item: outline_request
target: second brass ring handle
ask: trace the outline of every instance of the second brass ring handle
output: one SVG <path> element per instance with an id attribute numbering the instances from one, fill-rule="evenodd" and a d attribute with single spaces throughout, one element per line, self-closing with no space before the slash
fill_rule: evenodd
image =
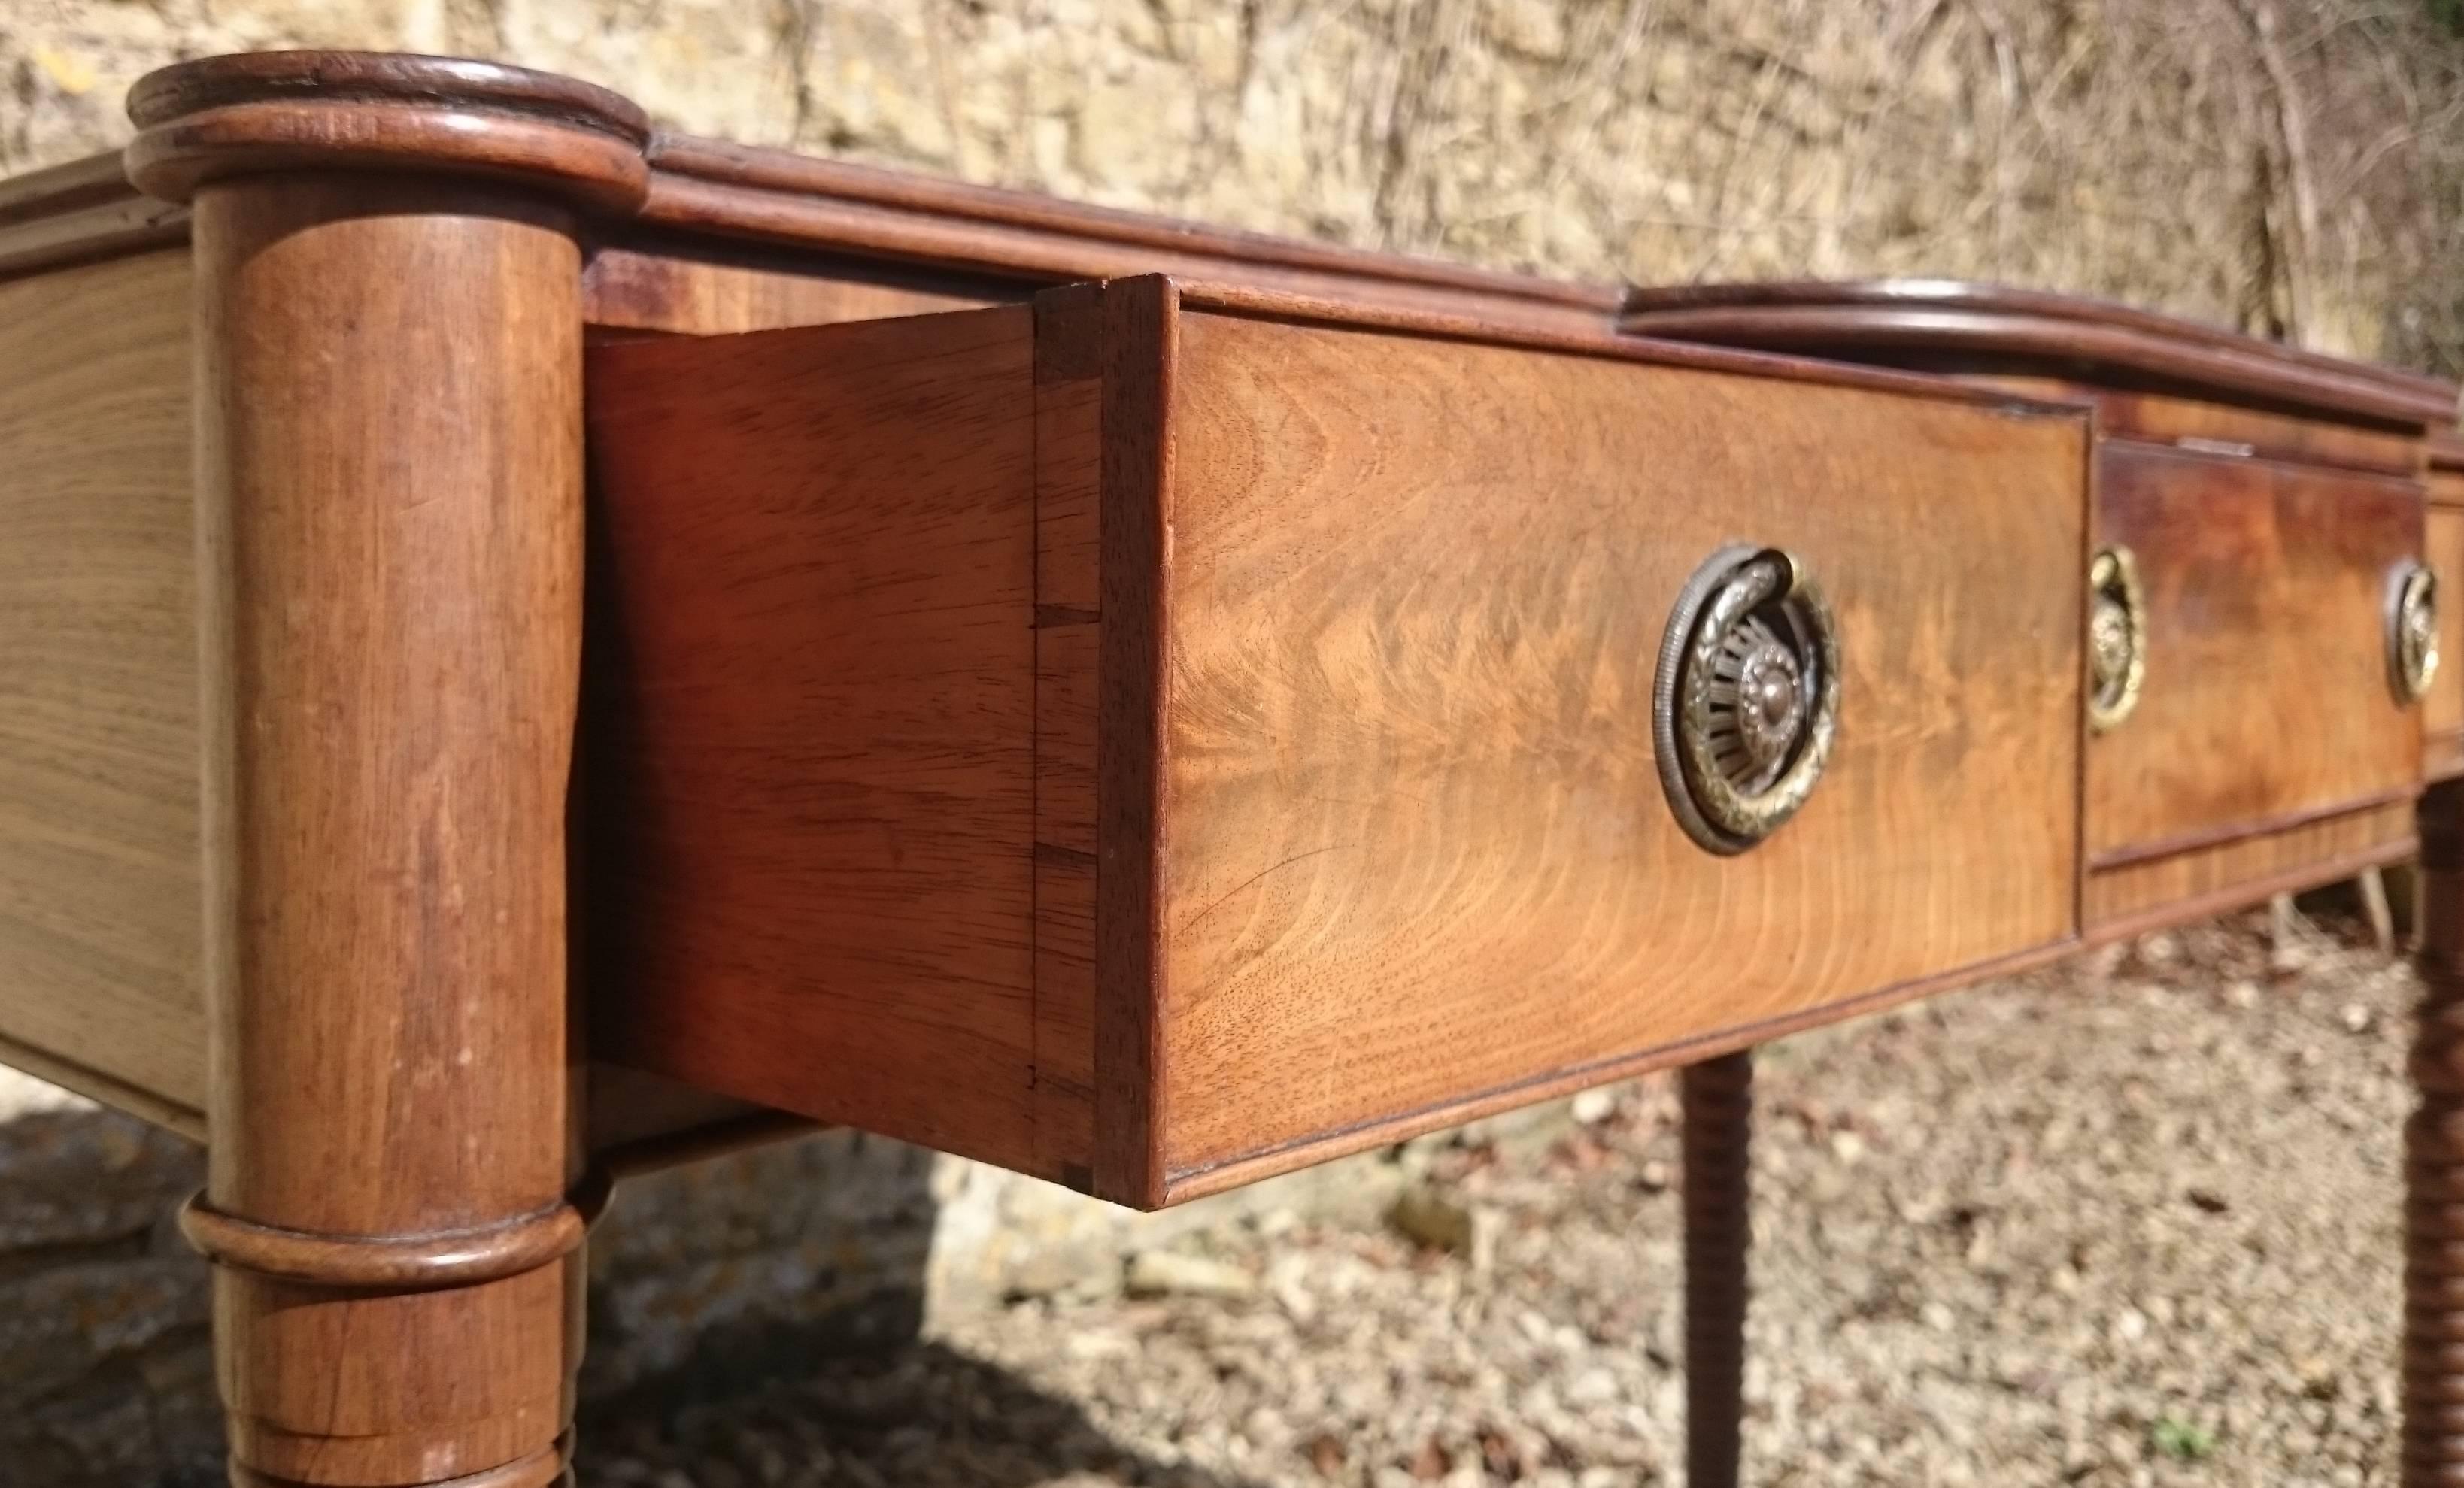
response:
<path id="1" fill-rule="evenodd" d="M 2145 606 L 2134 554 L 2128 547 L 2116 545 L 2097 550 L 2090 566 L 2089 654 L 2092 689 L 2088 702 L 2088 721 L 2093 732 L 2105 733 L 2123 722 L 2137 707 L 2145 683 L 2147 652 Z"/>
<path id="2" fill-rule="evenodd" d="M 2437 580 L 2431 571 L 2416 561 L 2400 567 L 2389 587 L 2387 623 L 2388 682 L 2398 703 L 2409 706 L 2424 698 L 2439 667 Z"/>
<path id="3" fill-rule="evenodd" d="M 1663 641 L 1654 692 L 1655 749 L 1671 811 L 1695 842 L 1721 856 L 1741 852 L 1777 829 L 1803 805 L 1826 765 L 1836 734 L 1841 694 L 1838 646 L 1831 610 L 1799 561 L 1785 551 L 1739 544 L 1720 549 L 1682 590 Z"/>

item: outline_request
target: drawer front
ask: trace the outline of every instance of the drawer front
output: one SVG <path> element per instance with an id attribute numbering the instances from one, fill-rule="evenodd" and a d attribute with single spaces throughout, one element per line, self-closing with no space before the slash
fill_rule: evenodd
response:
<path id="1" fill-rule="evenodd" d="M 2238 406 L 2191 396 L 2164 394 L 2050 376 L 2028 376 L 1998 372 L 1974 374 L 1980 380 L 2049 401 L 2078 401 L 2093 405 L 2098 430 L 2106 437 L 2230 458 L 2258 457 L 2407 478 L 2420 469 L 2421 441 L 2415 432 Z"/>
<path id="2" fill-rule="evenodd" d="M 683 1083 L 972 1155 L 1135 1204 L 1155 1205 L 2044 954 L 2075 939 L 2087 450 L 2084 414 L 1924 382 L 1568 336 L 1328 323 L 1300 309 L 1198 300 L 1152 278 L 1051 291 L 1025 306 L 728 337 L 628 341 L 592 349 L 593 539 L 578 858 L 597 1053 Z M 1754 847 L 1715 857 L 1679 826 L 1655 755 L 1654 682 L 1673 607 L 1700 564 L 1737 541 L 1789 549 L 1829 598 L 1842 685 L 1835 748 L 1802 809 Z"/>
<path id="3" fill-rule="evenodd" d="M 2431 481 L 2432 504 L 2425 514 L 2426 560 L 2439 583 L 2439 643 L 2442 661 L 2423 703 L 2424 774 L 2432 778 L 2448 778 L 2464 773 L 2464 473 L 2433 470 Z"/>
<path id="4" fill-rule="evenodd" d="M 1362 1146 L 1381 1125 L 1418 1126 L 1695 1040 L 1781 1028 L 1809 1012 L 2059 942 L 2073 932 L 2086 449 L 2077 414 L 1184 311 L 1172 373 L 1159 909 L 1158 1148 L 1169 1197 L 1224 1185 L 1317 1146 Z M 1808 565 L 1836 611 L 1844 689 L 1835 755 L 1800 814 L 1741 856 L 1708 855 L 1673 820 L 1653 755 L 1653 665 L 1680 588 L 1707 555 L 1735 540 L 1788 548 Z"/>
<path id="5" fill-rule="evenodd" d="M 2399 702 L 2388 679 L 2387 610 L 2396 574 L 2424 554 L 2423 492 L 2416 482 L 2259 460 L 2222 458 L 2108 439 L 2098 454 L 2097 542 L 2127 546 L 2135 557 L 2145 615 L 2145 675 L 2136 709 L 2088 746 L 2086 833 L 2091 868 L 2102 869 L 2196 851 L 2386 802 L 2413 790 L 2421 765 L 2421 707 Z"/>

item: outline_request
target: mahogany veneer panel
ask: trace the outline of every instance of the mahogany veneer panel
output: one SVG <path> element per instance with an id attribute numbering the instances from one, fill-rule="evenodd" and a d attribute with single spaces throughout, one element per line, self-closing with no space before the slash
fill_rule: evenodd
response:
<path id="1" fill-rule="evenodd" d="M 1622 324 L 1637 334 L 1979 374 L 2046 371 L 2103 389 L 2138 389 L 2275 411 L 2301 410 L 2338 423 L 2364 423 L 2412 435 L 2453 422 L 2457 389 L 2440 381 L 2379 365 L 2328 356 L 2123 304 L 2006 286 L 1938 279 L 1903 279 L 1706 284 L 1631 289 Z"/>
<path id="2" fill-rule="evenodd" d="M 2085 829 L 2091 866 L 2107 867 L 2295 825 L 2321 815 L 2410 796 L 2422 767 L 2420 711 L 2396 702 L 2387 682 L 2386 604 L 2395 570 L 2422 552 L 2422 492 L 2418 482 L 2104 439 L 2098 448 L 2097 541 L 2126 544 L 2136 553 L 2148 613 L 2146 681 L 2136 711 L 2088 748 Z"/>
<path id="3" fill-rule="evenodd" d="M 2458 463 L 2438 430 L 2453 419 L 2455 389 L 2432 379 L 2305 352 L 2117 305 L 1947 280 L 1713 286 L 1633 292 L 1628 329 L 1714 344 L 1777 349 L 1929 371 L 2093 408 L 2098 443 L 2097 538 L 2132 546 L 2153 608 L 2146 685 L 2136 715 L 2088 745 L 2084 916 L 2100 932 L 2198 914 L 2289 883 L 2303 866 L 2347 871 L 2404 849 L 2411 831 L 2378 810 L 2409 799 L 2425 778 L 2464 772 L 2464 678 L 2444 667 L 2419 710 L 2398 706 L 2387 689 L 2384 609 L 2396 565 L 2418 557 L 2439 568 L 2464 564 L 2464 525 L 2420 517 L 2422 470 Z M 2449 650 L 2464 639 L 2464 609 L 2449 603 L 2442 621 Z"/>
<path id="4" fill-rule="evenodd" d="M 1441 326 L 1337 326 L 1255 300 L 1184 305 L 1166 280 L 1055 290 L 1026 308 L 595 349 L 590 373 L 596 485 L 589 815 L 603 1053 L 731 1094 L 917 1139 L 1152 1206 L 1564 1087 L 1749 1039 L 1850 1000 L 1909 992 L 2057 949 L 2074 935 L 2085 428 L 2081 414 L 1868 376 L 1690 367 L 1606 337 L 1499 343 Z M 1840 617 L 1847 689 L 1837 754 L 1809 806 L 1769 843 L 1730 861 L 1693 848 L 1668 815 L 1653 760 L 1648 691 L 1669 605 L 1698 561 L 1737 536 L 1791 546 L 1819 574 Z"/>
<path id="5" fill-rule="evenodd" d="M 2421 705 L 2426 774 L 2438 778 L 2464 771 L 2464 510 L 2446 505 L 2432 505 L 2425 513 L 2425 559 L 2438 580 L 2440 666 Z M 2432 479 L 2433 496 L 2448 482 Z"/>
<path id="6" fill-rule="evenodd" d="M 2424 774 L 2426 780 L 2434 782 L 2464 775 L 2464 733 L 2450 732 L 2436 734 L 2425 734 L 2423 747 Z"/>
<path id="7" fill-rule="evenodd" d="M 0 1059 L 188 1133 L 201 1135 L 207 1076 L 201 977 L 195 538 L 191 509 L 191 265 L 185 250 L 121 258 L 0 285 L 0 507 L 11 537 L 0 550 Z"/>
<path id="8" fill-rule="evenodd" d="M 2401 860 L 2416 848 L 2412 801 L 2406 799 L 2328 816 L 2270 832 L 2092 871 L 2084 889 L 2084 919 L 2097 939 L 2110 939 L 2225 912 L 2270 897 L 2353 876 L 2363 869 Z"/>
<path id="9" fill-rule="evenodd" d="M 1181 317 L 1173 377 L 1165 755 L 1159 879 L 1162 1169 L 1169 1183 L 1252 1155 L 1679 1040 L 1763 1024 L 1836 999 L 2055 940 L 2070 930 L 2081 424 L 1865 390 L 1823 389 L 1197 313 Z M 1803 814 L 1753 852 L 1724 862 L 1699 852 L 1668 818 L 1651 757 L 1649 687 L 1670 600 L 1704 555 L 1738 536 L 1791 548 L 1818 575 L 1839 615 L 1846 691 L 1837 755 Z"/>
<path id="10" fill-rule="evenodd" d="M 2433 444 L 2428 477 L 2429 506 L 2425 515 L 2425 559 L 2439 580 L 2439 644 L 2442 662 L 2422 705 L 2426 775 L 2434 779 L 2464 774 L 2464 444 L 2445 440 Z"/>
<path id="11" fill-rule="evenodd" d="M 2094 405 L 2099 434 L 2231 457 L 2248 455 L 2411 477 L 2421 470 L 2422 443 L 2417 431 L 2372 423 L 2351 423 L 2136 389 L 2103 386 L 2072 379 L 1997 372 L 1985 381 L 2047 400 L 2077 400 Z"/>

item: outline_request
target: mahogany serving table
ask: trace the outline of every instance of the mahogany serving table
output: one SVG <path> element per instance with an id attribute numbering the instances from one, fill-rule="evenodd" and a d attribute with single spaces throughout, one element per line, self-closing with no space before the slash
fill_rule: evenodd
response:
<path id="1" fill-rule="evenodd" d="M 218 1356 L 236 1484 L 535 1488 L 565 1475 L 585 1224 L 617 1173 L 818 1121 L 850 1124 L 1153 1207 L 1648 1068 L 1684 1065 L 1693 1480 L 1734 1480 L 1750 1044 L 2413 853 L 2417 797 L 2429 889 L 2406 1369 L 2408 1483 L 2464 1482 L 2464 696 L 2438 579 L 2464 572 L 2464 473 L 2449 386 L 2105 306 L 1959 286 L 1787 287 L 1631 295 L 1207 230 L 655 133 L 628 101 L 583 83 L 474 62 L 298 53 L 183 64 L 139 84 L 128 150 L 0 186 L 0 1058 L 208 1141 L 210 1178 L 183 1223 L 215 1266 Z"/>

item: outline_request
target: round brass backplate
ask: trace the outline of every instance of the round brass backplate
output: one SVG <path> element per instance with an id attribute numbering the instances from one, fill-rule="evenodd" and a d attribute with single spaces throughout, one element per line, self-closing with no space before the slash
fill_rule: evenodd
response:
<path id="1" fill-rule="evenodd" d="M 1802 806 L 1826 765 L 1837 729 L 1841 675 L 1831 610 L 1796 558 L 1782 550 L 1732 543 L 1713 555 L 1683 587 L 1664 634 L 1654 690 L 1654 733 L 1661 779 L 1672 812 L 1691 839 L 1713 854 L 1734 855 L 1767 837 Z"/>
<path id="2" fill-rule="evenodd" d="M 2107 546 L 2093 555 L 2089 578 L 2090 604 L 2088 646 L 2091 679 L 2087 719 L 2093 732 L 2105 733 L 2123 723 L 2137 707 L 2145 683 L 2147 651 L 2145 603 L 2134 555 L 2126 546 Z"/>
<path id="3" fill-rule="evenodd" d="M 2415 704 L 2426 694 L 2439 666 L 2437 580 L 2429 569 L 2416 561 L 2400 566 L 2390 582 L 2387 615 L 2389 686 L 2400 705 Z"/>

